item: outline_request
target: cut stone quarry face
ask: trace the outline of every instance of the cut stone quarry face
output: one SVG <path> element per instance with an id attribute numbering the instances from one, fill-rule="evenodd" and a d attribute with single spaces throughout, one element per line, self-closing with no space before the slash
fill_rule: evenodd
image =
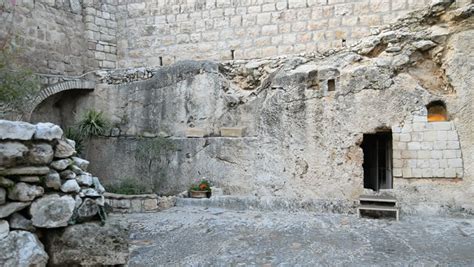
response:
<path id="1" fill-rule="evenodd" d="M 32 203 L 30 209 L 30 213 L 32 217 L 32 222 L 35 227 L 48 228 L 54 228 L 67 226 L 70 218 L 72 217 L 75 205 L 75 200 L 71 196 L 65 195 L 60 197 L 60 196 L 56 194 L 47 195 L 37 200 Z"/>

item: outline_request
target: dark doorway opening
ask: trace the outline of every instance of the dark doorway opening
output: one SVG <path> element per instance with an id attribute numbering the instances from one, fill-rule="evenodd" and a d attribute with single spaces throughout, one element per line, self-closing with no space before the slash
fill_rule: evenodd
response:
<path id="1" fill-rule="evenodd" d="M 392 134 L 389 130 L 388 132 L 380 132 L 373 134 L 364 134 L 363 138 L 362 147 L 364 155 L 364 161 L 363 165 L 364 173 L 364 188 L 372 189 L 378 191 L 381 189 L 393 189 L 392 170 Z"/>

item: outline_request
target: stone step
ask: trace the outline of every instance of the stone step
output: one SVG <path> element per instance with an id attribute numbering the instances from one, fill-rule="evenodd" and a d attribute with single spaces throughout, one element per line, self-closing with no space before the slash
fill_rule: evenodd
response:
<path id="1" fill-rule="evenodd" d="M 390 206 L 376 205 L 360 205 L 357 209 L 359 217 L 361 217 L 361 210 L 381 211 L 395 212 L 397 222 L 399 219 L 399 207 Z"/>
<path id="2" fill-rule="evenodd" d="M 389 196 L 375 196 L 365 195 L 361 195 L 359 198 L 360 201 L 373 202 L 378 202 L 395 203 L 395 204 L 397 203 L 397 199 L 393 197 Z"/>

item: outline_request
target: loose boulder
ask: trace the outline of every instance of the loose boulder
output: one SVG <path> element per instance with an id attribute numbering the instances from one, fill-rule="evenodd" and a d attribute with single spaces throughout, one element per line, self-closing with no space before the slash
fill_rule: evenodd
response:
<path id="1" fill-rule="evenodd" d="M 28 161 L 30 164 L 39 165 L 44 165 L 48 164 L 52 161 L 54 156 L 54 152 L 52 146 L 44 143 L 45 144 L 37 144 L 33 145 L 29 151 L 28 156 Z"/>
<path id="2" fill-rule="evenodd" d="M 50 259 L 49 266 L 89 266 L 120 265 L 127 264 L 128 260 L 128 226 L 116 222 L 112 223 L 110 222 L 103 226 L 98 223 L 92 222 L 68 226 L 70 227 L 52 232 L 46 236 L 46 245 Z"/>
<path id="3" fill-rule="evenodd" d="M 98 205 L 97 205 L 95 200 L 88 198 L 86 198 L 79 207 L 76 212 L 76 220 L 80 222 L 87 221 L 93 218 L 98 213 L 99 209 Z"/>
<path id="4" fill-rule="evenodd" d="M 4 143 L 0 143 L 0 166 L 7 167 L 15 166 L 15 165 L 23 162 L 25 157 L 28 152 L 28 147 L 21 143 L 17 142 L 8 142 Z"/>
<path id="5" fill-rule="evenodd" d="M 25 208 L 31 204 L 31 202 L 11 202 L 4 205 L 0 205 L 0 218 L 5 218 L 16 212 L 21 210 Z"/>
<path id="6" fill-rule="evenodd" d="M 59 158 L 67 158 L 73 156 L 76 152 L 74 146 L 73 146 L 68 142 L 65 140 L 58 140 L 58 143 L 55 148 L 55 152 L 54 157 Z"/>
<path id="7" fill-rule="evenodd" d="M 60 139 L 63 135 L 63 131 L 59 126 L 52 123 L 39 123 L 37 124 L 36 125 L 36 131 L 34 135 L 34 139 L 48 140 L 49 141 L 56 139 Z"/>
<path id="8" fill-rule="evenodd" d="M 25 122 L 14 121 L 0 120 L 0 139 L 3 140 L 8 139 L 25 140 L 31 140 L 35 132 L 36 128 L 35 126 L 29 123 Z"/>
<path id="9" fill-rule="evenodd" d="M 75 205 L 75 200 L 70 196 L 66 195 L 61 197 L 56 194 L 52 194 L 43 197 L 33 202 L 30 208 L 30 213 L 32 217 L 32 222 L 35 227 L 50 228 L 62 227 L 67 226 L 70 219 L 72 217 Z"/>
<path id="10" fill-rule="evenodd" d="M 81 189 L 79 185 L 76 180 L 72 179 L 64 182 L 60 189 L 64 192 L 67 193 L 75 192 L 79 192 Z"/>
<path id="11" fill-rule="evenodd" d="M 90 162 L 84 159 L 82 159 L 78 157 L 72 157 L 72 159 L 74 163 L 74 165 L 78 167 L 84 171 L 87 171 L 88 165 L 89 167 Z"/>
<path id="12" fill-rule="evenodd" d="M 52 168 L 58 171 L 62 171 L 66 169 L 71 163 L 71 160 L 69 159 L 63 159 L 61 160 L 53 161 L 50 165 Z"/>
<path id="13" fill-rule="evenodd" d="M 43 245 L 34 234 L 26 231 L 10 231 L 7 237 L 1 240 L 0 245 L 0 266 L 10 267 L 27 266 L 44 267 L 48 262 L 48 256 L 45 251 Z"/>
<path id="14" fill-rule="evenodd" d="M 24 230 L 32 232 L 35 232 L 36 230 L 37 229 L 33 226 L 32 221 L 26 218 L 22 215 L 19 213 L 15 213 L 11 215 L 9 221 L 10 227 L 11 229 L 20 230 Z"/>
<path id="15" fill-rule="evenodd" d="M 44 194 L 44 190 L 41 186 L 30 185 L 23 182 L 21 182 L 16 184 L 13 188 L 9 190 L 8 197 L 9 199 L 19 201 L 25 202 L 29 202 L 33 200 L 37 197 L 41 196 Z"/>
<path id="16" fill-rule="evenodd" d="M 61 186 L 61 179 L 59 173 L 56 172 L 52 170 L 49 174 L 45 176 L 44 181 L 44 183 L 45 187 L 50 188 L 57 190 L 59 190 Z"/>

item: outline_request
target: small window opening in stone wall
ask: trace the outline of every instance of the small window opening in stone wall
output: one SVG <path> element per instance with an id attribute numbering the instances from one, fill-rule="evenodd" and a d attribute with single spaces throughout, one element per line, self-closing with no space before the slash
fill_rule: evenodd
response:
<path id="1" fill-rule="evenodd" d="M 231 59 L 234 60 L 235 58 L 235 50 L 230 50 L 231 52 Z"/>
<path id="2" fill-rule="evenodd" d="M 161 66 L 163 66 L 163 59 L 160 55 L 159 60 L 160 67 Z"/>
<path id="3" fill-rule="evenodd" d="M 446 106 L 442 101 L 433 101 L 427 105 L 427 109 L 428 113 L 427 118 L 428 122 L 448 121 L 448 116 Z"/>
<path id="4" fill-rule="evenodd" d="M 336 90 L 336 86 L 335 79 L 329 79 L 327 83 L 328 87 L 328 91 L 334 91 Z"/>

